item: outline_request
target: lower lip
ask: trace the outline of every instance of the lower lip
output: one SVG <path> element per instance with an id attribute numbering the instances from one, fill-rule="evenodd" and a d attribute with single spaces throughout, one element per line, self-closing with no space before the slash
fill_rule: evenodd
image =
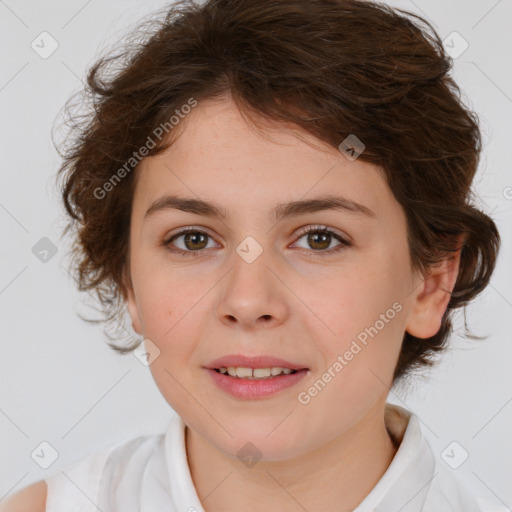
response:
<path id="1" fill-rule="evenodd" d="M 246 399 L 255 399 L 264 398 L 285 389 L 293 386 L 299 382 L 307 373 L 307 369 L 298 370 L 296 373 L 285 375 L 284 374 L 266 379 L 252 380 L 235 377 L 232 377 L 226 374 L 222 374 L 212 369 L 207 369 L 215 384 L 222 390 L 232 395 L 237 398 Z"/>

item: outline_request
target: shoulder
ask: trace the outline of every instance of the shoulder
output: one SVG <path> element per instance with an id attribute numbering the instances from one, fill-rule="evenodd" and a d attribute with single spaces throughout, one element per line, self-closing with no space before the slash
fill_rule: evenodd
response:
<path id="1" fill-rule="evenodd" d="M 6 498 L 0 502 L 0 512 L 45 512 L 46 508 L 47 486 L 45 481 L 41 480 L 26 487 Z"/>
<path id="2" fill-rule="evenodd" d="M 512 512 L 508 508 L 496 501 L 487 499 L 473 492 L 469 487 L 466 482 L 441 465 L 441 461 L 437 461 L 436 473 L 431 483 L 431 487 L 427 503 L 431 508 L 426 508 L 427 512 L 439 510 L 454 511 L 462 510 L 469 512 Z"/>
<path id="3" fill-rule="evenodd" d="M 71 464 L 65 466 L 45 478 L 47 486 L 46 511 L 61 512 L 70 510 L 79 510 L 83 512 L 96 512 L 97 508 L 104 509 L 101 505 L 106 499 L 110 500 L 110 493 L 120 485 L 122 481 L 126 483 L 125 489 L 137 492 L 137 482 L 143 475 L 147 464 L 158 452 L 158 445 L 161 435 L 146 435 L 128 439 L 92 452 Z"/>
<path id="4" fill-rule="evenodd" d="M 386 408 L 386 425 L 400 444 L 398 451 L 387 472 L 388 479 L 386 485 L 392 487 L 392 492 L 388 493 L 387 499 L 396 498 L 397 503 L 402 503 L 403 497 L 408 496 L 410 487 L 417 489 L 416 494 L 407 501 L 406 505 L 413 501 L 417 504 L 414 510 L 425 512 L 461 512 L 512 512 L 497 501 L 485 499 L 479 496 L 470 485 L 441 458 L 435 455 L 431 445 L 424 434 L 418 418 L 415 414 L 400 407 L 391 405 Z M 409 418 L 405 423 L 400 417 Z"/>
<path id="5" fill-rule="evenodd" d="M 477 496 L 476 498 L 479 505 L 482 511 L 483 512 L 511 512 L 511 509 L 502 504 L 495 501 L 491 501 L 486 498 L 481 497 Z"/>

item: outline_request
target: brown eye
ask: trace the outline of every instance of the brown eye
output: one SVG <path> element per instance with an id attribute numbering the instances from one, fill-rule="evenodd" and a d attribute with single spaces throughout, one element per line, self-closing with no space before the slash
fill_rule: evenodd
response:
<path id="1" fill-rule="evenodd" d="M 164 242 L 164 244 L 171 252 L 184 253 L 200 252 L 204 249 L 208 248 L 208 242 L 211 238 L 207 233 L 194 229 L 188 229 L 180 232 L 171 237 L 168 241 Z"/>
<path id="2" fill-rule="evenodd" d="M 332 235 L 328 233 L 324 232 L 315 232 L 307 234 L 307 239 L 308 243 L 312 248 L 322 250 L 328 249 L 332 239 Z"/>
<path id="3" fill-rule="evenodd" d="M 339 251 L 346 247 L 352 245 L 348 241 L 341 237 L 340 235 L 324 226 L 309 226 L 299 234 L 299 241 L 303 238 L 306 239 L 306 243 L 307 247 L 302 247 L 306 249 L 313 249 L 312 253 L 325 254 L 331 254 Z M 339 242 L 337 245 L 331 246 L 332 242 L 337 240 Z"/>
<path id="4" fill-rule="evenodd" d="M 193 250 L 197 250 L 205 248 L 207 244 L 207 240 L 208 236 L 199 232 L 194 233 L 188 233 L 184 235 L 184 244 L 188 249 Z"/>

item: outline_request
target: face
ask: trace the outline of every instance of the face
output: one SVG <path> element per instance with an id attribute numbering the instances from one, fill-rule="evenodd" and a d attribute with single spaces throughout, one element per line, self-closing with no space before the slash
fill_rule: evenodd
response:
<path id="1" fill-rule="evenodd" d="M 170 148 L 158 156 L 144 159 L 137 170 L 130 229 L 130 258 L 127 303 L 134 329 L 146 339 L 146 348 L 159 354 L 149 367 L 162 395 L 188 426 L 225 453 L 233 455 L 250 440 L 268 460 L 283 460 L 314 450 L 354 427 L 385 401 L 405 330 L 422 337 L 436 334 L 446 304 L 434 295 L 435 287 L 412 272 L 408 252 L 405 215 L 378 168 L 358 159 L 351 161 L 343 153 L 303 133 L 300 137 L 288 127 L 270 124 L 262 131 L 248 124 L 230 99 L 200 102 L 186 118 L 184 132 Z M 236 356 L 281 358 L 300 372 L 256 380 L 223 375 L 209 368 L 218 357 Z M 286 204 L 327 198 L 340 197 L 348 207 L 318 209 L 318 202 L 305 207 L 286 208 Z M 216 204 L 223 217 L 197 204 L 179 209 L 167 196 L 193 199 Z M 261 360 L 255 368 L 286 366 Z"/>

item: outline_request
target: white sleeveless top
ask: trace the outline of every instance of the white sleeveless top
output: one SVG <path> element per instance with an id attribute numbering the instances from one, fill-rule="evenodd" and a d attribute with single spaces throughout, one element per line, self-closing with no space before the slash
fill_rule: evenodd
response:
<path id="1" fill-rule="evenodd" d="M 46 512 L 204 512 L 193 483 L 186 456 L 185 437 L 185 423 L 177 416 L 171 420 L 167 433 L 142 436 L 125 441 L 95 452 L 44 478 L 48 486 Z M 383 476 L 354 512 L 511 512 L 501 504 L 474 497 L 469 491 L 452 473 L 442 460 L 437 460 L 421 431 L 418 418 L 410 412 L 392 404 L 386 404 L 386 428 L 401 446 Z"/>

